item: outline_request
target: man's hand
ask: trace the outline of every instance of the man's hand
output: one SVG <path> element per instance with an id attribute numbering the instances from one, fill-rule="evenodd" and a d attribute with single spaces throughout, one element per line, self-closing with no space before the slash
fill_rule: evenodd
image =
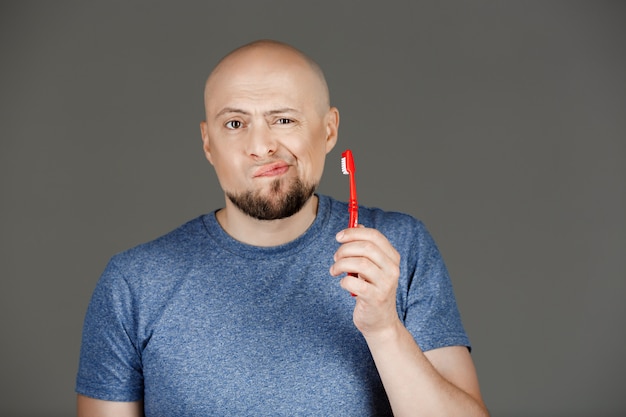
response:
<path id="1" fill-rule="evenodd" d="M 331 275 L 336 276 L 347 274 L 341 281 L 341 286 L 357 297 L 353 319 L 356 326 L 365 337 L 382 334 L 400 324 L 396 308 L 396 293 L 399 275 L 399 269 L 400 255 L 384 235 L 375 229 L 360 226 L 356 228 L 349 228 L 337 233 L 336 240 L 342 244 L 335 254 L 334 259 L 335 263 L 330 268 Z"/>
<path id="2" fill-rule="evenodd" d="M 341 279 L 341 286 L 357 297 L 353 318 L 354 322 L 365 338 L 390 401 L 395 416 L 457 415 L 485 417 L 489 414 L 482 400 L 473 363 L 467 348 L 460 346 L 443 347 L 423 353 L 409 332 L 400 321 L 396 308 L 396 292 L 398 283 L 400 256 L 385 236 L 376 230 L 362 226 L 343 230 L 335 237 L 341 244 L 334 257 L 335 263 L 329 268 L 332 276 L 348 274 Z"/>

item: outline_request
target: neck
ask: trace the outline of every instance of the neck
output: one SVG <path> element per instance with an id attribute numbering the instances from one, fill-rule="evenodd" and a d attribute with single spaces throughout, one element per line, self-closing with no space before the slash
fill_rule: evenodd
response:
<path id="1" fill-rule="evenodd" d="M 318 197 L 314 194 L 305 204 L 299 212 L 288 218 L 276 220 L 259 220 L 251 217 L 241 211 L 226 197 L 226 207 L 218 211 L 216 214 L 217 221 L 226 232 L 235 239 L 239 241 L 250 245 L 264 247 L 276 246 L 287 243 L 295 239 L 304 233 L 314 221 L 317 214 L 318 202 Z"/>

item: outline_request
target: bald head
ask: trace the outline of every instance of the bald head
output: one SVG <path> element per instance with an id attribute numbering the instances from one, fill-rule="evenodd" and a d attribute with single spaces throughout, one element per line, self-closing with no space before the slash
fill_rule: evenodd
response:
<path id="1" fill-rule="evenodd" d="M 310 225 L 316 209 L 312 195 L 322 175 L 326 155 L 333 149 L 338 137 L 339 111 L 330 105 L 327 85 L 319 66 L 304 54 L 291 46 L 273 41 L 258 41 L 236 49 L 221 60 L 207 79 L 205 91 L 206 120 L 200 123 L 205 155 L 214 168 L 226 197 L 226 206 L 221 215 L 225 224 L 229 213 L 236 219 L 242 214 L 260 220 L 307 219 L 302 224 Z M 232 229 L 241 228 L 241 222 L 232 220 Z"/>
<path id="2" fill-rule="evenodd" d="M 317 63 L 301 51 L 287 44 L 271 40 L 260 40 L 239 47 L 221 59 L 209 76 L 206 82 L 204 95 L 205 103 L 208 112 L 211 100 L 216 91 L 234 80 L 240 83 L 252 83 L 266 75 L 274 75 L 280 72 L 295 74 L 299 76 L 299 87 L 310 91 L 310 99 L 317 103 L 318 109 L 321 113 L 325 113 L 330 108 L 329 90 L 323 72 Z"/>

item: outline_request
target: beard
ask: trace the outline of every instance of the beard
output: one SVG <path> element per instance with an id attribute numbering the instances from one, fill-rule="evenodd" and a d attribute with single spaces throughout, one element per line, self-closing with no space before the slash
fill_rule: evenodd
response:
<path id="1" fill-rule="evenodd" d="M 290 184 L 289 189 L 281 194 L 282 182 L 279 178 L 271 183 L 269 195 L 263 195 L 259 192 L 247 191 L 237 194 L 226 192 L 228 199 L 245 214 L 259 220 L 275 220 L 287 218 L 299 212 L 312 195 L 317 187 L 317 184 L 305 184 L 302 180 L 298 178 Z"/>

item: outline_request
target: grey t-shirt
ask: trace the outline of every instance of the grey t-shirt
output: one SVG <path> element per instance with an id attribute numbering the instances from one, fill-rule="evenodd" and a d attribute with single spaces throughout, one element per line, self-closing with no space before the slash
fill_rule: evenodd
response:
<path id="1" fill-rule="evenodd" d="M 132 401 L 144 399 L 145 416 L 230 416 L 234 415 L 337 416 L 392 415 L 387 398 L 365 341 L 352 322 L 355 301 L 328 272 L 338 245 L 334 235 L 348 225 L 347 205 L 320 194 L 317 219 L 304 234 L 292 242 L 277 247 L 254 247 L 234 240 L 219 226 L 213 213 L 199 217 L 162 237 L 114 256 L 96 286 L 85 319 L 76 391 L 90 397 L 114 401 Z M 455 345 L 470 346 L 459 315 L 449 277 L 438 250 L 422 223 L 408 215 L 360 207 L 360 224 L 380 230 L 401 254 L 401 272 L 397 294 L 398 315 L 423 350 Z"/>

